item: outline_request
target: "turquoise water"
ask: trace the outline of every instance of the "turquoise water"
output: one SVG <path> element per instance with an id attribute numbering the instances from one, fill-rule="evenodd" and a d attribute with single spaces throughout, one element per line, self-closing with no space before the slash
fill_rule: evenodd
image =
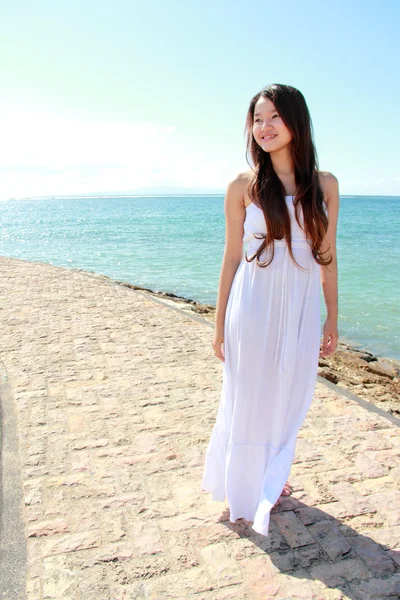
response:
<path id="1" fill-rule="evenodd" d="M 167 291 L 202 302 L 215 304 L 225 238 L 224 197 L 219 196 L 175 196 L 153 197 L 46 199 L 38 200 L 13 200 L 0 203 L 0 255 L 73 268 L 81 268 L 104 274 L 110 277 L 153 289 Z M 339 274 L 339 333 L 342 341 L 349 341 L 378 355 L 400 358 L 400 326 L 399 263 L 400 197 L 381 197 L 341 196 L 337 243 Z M 322 308 L 321 325 L 325 317 L 325 307 L 321 291 Z"/>

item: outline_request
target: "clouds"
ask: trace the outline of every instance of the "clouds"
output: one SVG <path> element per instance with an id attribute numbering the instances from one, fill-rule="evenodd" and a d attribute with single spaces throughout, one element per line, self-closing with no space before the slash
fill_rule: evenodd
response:
<path id="1" fill-rule="evenodd" d="M 46 195 L 75 194 L 113 191 L 122 192 L 148 186 L 163 185 L 224 188 L 232 173 L 232 166 L 227 157 L 213 156 L 209 149 L 195 147 L 181 136 L 174 125 L 161 125 L 153 123 L 129 123 L 86 122 L 64 118 L 46 113 L 9 112 L 2 110 L 0 120 L 2 143 L 0 147 L 0 198 Z"/>

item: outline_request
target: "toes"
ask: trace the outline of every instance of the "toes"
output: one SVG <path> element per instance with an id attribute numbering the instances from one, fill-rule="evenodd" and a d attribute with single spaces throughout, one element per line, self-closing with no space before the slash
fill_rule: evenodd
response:
<path id="1" fill-rule="evenodd" d="M 287 482 L 284 487 L 282 491 L 281 495 L 287 496 L 288 494 L 289 496 L 292 491 L 292 486 Z"/>
<path id="2" fill-rule="evenodd" d="M 230 511 L 229 507 L 228 507 L 224 509 L 224 510 L 218 519 L 218 522 L 221 522 L 229 520 L 230 515 Z"/>
<path id="3" fill-rule="evenodd" d="M 281 502 L 280 498 L 278 498 L 274 505 L 271 507 L 274 508 L 279 504 L 281 503 Z"/>

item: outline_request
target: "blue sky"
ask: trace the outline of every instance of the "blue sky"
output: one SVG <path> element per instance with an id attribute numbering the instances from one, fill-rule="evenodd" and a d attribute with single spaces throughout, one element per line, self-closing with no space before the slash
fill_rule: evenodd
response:
<path id="1" fill-rule="evenodd" d="M 331 171 L 339 180 L 340 194 L 400 195 L 399 118 L 400 79 L 398 75 L 400 6 L 399 0 L 365 1 L 237 1 L 199 0 L 139 1 L 65 0 L 60 2 L 15 0 L 2 7 L 0 30 L 0 125 L 2 133 L 0 148 L 0 198 L 113 191 L 123 192 L 151 186 L 171 186 L 224 191 L 229 180 L 247 168 L 243 131 L 247 109 L 252 96 L 269 83 L 286 83 L 299 88 L 305 97 L 312 117 L 320 169 Z"/>

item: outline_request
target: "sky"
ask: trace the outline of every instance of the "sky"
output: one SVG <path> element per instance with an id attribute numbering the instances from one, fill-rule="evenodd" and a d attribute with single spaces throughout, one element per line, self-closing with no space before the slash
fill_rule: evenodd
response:
<path id="1" fill-rule="evenodd" d="M 146 0 L 79 0 L 14 0 L 2 6 L 0 28 L 0 199 L 54 195 L 182 189 L 223 193 L 227 185 L 238 173 L 248 170 L 244 133 L 245 118 L 251 98 L 269 83 L 284 83 L 300 89 L 311 113 L 319 169 L 333 173 L 338 178 L 340 195 L 400 195 L 399 118 L 400 6 L 399 0 L 325 0 L 246 1 L 242 0 Z"/>

